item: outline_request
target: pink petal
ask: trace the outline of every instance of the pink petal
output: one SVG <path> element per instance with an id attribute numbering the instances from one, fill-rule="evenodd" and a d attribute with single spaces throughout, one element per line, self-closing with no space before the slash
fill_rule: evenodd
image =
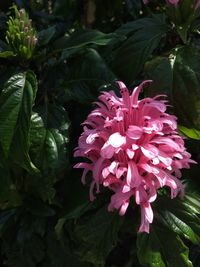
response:
<path id="1" fill-rule="evenodd" d="M 126 193 L 122 193 L 119 189 L 119 192 L 117 192 L 113 195 L 112 195 L 110 204 L 108 206 L 108 210 L 111 211 L 114 209 L 121 209 L 122 207 L 122 211 L 121 215 L 123 215 L 123 211 L 126 211 L 127 207 L 128 207 L 127 202 L 129 205 L 129 200 L 131 196 L 133 193 L 131 191 Z"/>
<path id="2" fill-rule="evenodd" d="M 125 201 L 127 202 L 123 203 L 120 209 L 119 215 L 120 214 L 122 216 L 125 214 L 127 209 L 129 205 L 129 201 Z"/>
<path id="3" fill-rule="evenodd" d="M 146 204 L 141 205 L 141 224 L 139 230 L 139 232 L 145 232 L 149 233 L 149 224 L 152 223 L 153 219 L 153 212 L 149 203 L 144 203 Z"/>
<path id="4" fill-rule="evenodd" d="M 141 128 L 140 127 L 131 125 L 131 127 L 130 125 L 126 133 L 129 138 L 137 140 L 138 138 L 139 140 L 143 132 Z"/>
<path id="5" fill-rule="evenodd" d="M 129 108 L 130 104 L 130 99 L 129 92 L 127 88 L 123 82 L 119 81 L 117 82 L 120 88 L 120 93 L 121 93 L 124 104 L 128 106 Z"/>
<path id="6" fill-rule="evenodd" d="M 132 144 L 132 149 L 134 150 L 136 150 L 140 147 L 136 144 Z"/>
<path id="7" fill-rule="evenodd" d="M 164 113 L 166 110 L 166 105 L 160 101 L 157 101 L 155 100 L 150 103 L 148 104 L 147 105 L 153 108 L 155 108 L 161 112 Z"/>
<path id="8" fill-rule="evenodd" d="M 145 216 L 149 223 L 152 223 L 153 219 L 153 213 L 150 203 L 146 202 L 148 203 L 143 204 L 142 206 L 144 210 Z"/>
<path id="9" fill-rule="evenodd" d="M 150 165 L 146 163 L 140 163 L 139 166 L 143 169 L 149 173 L 158 174 L 159 172 L 159 170 L 153 166 Z"/>
<path id="10" fill-rule="evenodd" d="M 99 136 L 99 134 L 98 133 L 94 133 L 87 136 L 89 137 L 86 138 L 86 142 L 87 144 L 91 144 L 94 143 L 94 142 L 97 136 L 98 138 Z"/>
<path id="11" fill-rule="evenodd" d="M 166 157 L 162 155 L 161 157 L 160 153 L 158 156 L 159 160 L 165 164 L 165 166 L 170 166 L 172 163 L 172 159 L 171 158 L 166 156 Z"/>
<path id="12" fill-rule="evenodd" d="M 109 159 L 113 157 L 115 150 L 115 148 L 111 145 L 107 143 L 105 143 L 103 147 L 102 146 L 100 154 L 103 158 L 108 159 Z"/>
<path id="13" fill-rule="evenodd" d="M 157 197 L 156 189 L 155 186 L 151 186 L 150 189 L 150 193 L 149 200 L 148 200 L 150 203 L 155 201 Z"/>
<path id="14" fill-rule="evenodd" d="M 134 151 L 130 149 L 126 149 L 126 152 L 129 158 L 132 159 L 133 159 L 133 156 L 134 158 L 135 152 Z"/>
<path id="15" fill-rule="evenodd" d="M 117 177 L 113 175 L 109 175 L 103 182 L 103 184 L 105 187 L 110 186 L 113 184 L 115 184 L 118 183 L 116 184 L 120 183 L 120 180 L 116 178 Z"/>
<path id="16" fill-rule="evenodd" d="M 154 158 L 151 160 L 153 165 L 155 165 L 159 164 L 160 161 L 159 160 L 156 156 L 155 158 Z"/>
<path id="17" fill-rule="evenodd" d="M 123 136 L 118 132 L 117 132 L 113 134 L 109 137 L 108 142 L 108 144 L 112 145 L 114 148 L 118 148 L 122 146 L 124 143 L 125 145 L 126 140 L 124 136 Z"/>
<path id="18" fill-rule="evenodd" d="M 142 180 L 142 178 L 139 174 L 138 169 L 135 163 L 136 162 L 130 161 L 128 163 L 128 168 L 126 180 L 127 181 L 127 185 L 130 185 L 132 188 L 137 187 L 138 187 Z"/>
<path id="19" fill-rule="evenodd" d="M 95 199 L 95 197 L 93 193 L 95 184 L 95 181 L 92 181 L 90 185 L 90 189 L 89 193 L 90 197 L 90 201 L 94 201 Z"/>
<path id="20" fill-rule="evenodd" d="M 135 200 L 138 205 L 140 205 L 142 203 L 147 201 L 148 199 L 147 193 L 146 192 L 142 186 L 138 187 L 135 191 Z"/>
<path id="21" fill-rule="evenodd" d="M 131 102 L 133 106 L 137 106 L 137 102 L 138 100 L 139 94 L 141 91 L 144 85 L 152 82 L 152 80 L 145 80 L 147 81 L 143 81 L 139 86 L 134 89 L 132 94 L 131 97 Z"/>
<path id="22" fill-rule="evenodd" d="M 123 193 L 127 193 L 127 192 L 131 191 L 131 189 L 129 185 L 125 184 L 123 187 L 122 191 Z"/>
<path id="23" fill-rule="evenodd" d="M 118 163 L 119 162 L 113 161 L 108 168 L 110 172 L 110 173 L 115 174 L 117 169 Z"/>
<path id="24" fill-rule="evenodd" d="M 117 171 L 116 172 L 116 177 L 119 178 L 127 171 L 127 168 L 123 167 L 118 167 Z"/>
<path id="25" fill-rule="evenodd" d="M 104 158 L 100 157 L 95 163 L 93 167 L 93 176 L 96 182 L 99 182 L 100 180 L 102 167 L 103 165 Z"/>
<path id="26" fill-rule="evenodd" d="M 145 146 L 141 146 L 141 150 L 146 157 L 150 159 L 152 159 L 158 155 L 158 150 L 156 149 L 157 148 L 151 145 L 143 145 Z"/>
<path id="27" fill-rule="evenodd" d="M 104 179 L 107 178 L 107 177 L 110 173 L 109 168 L 107 167 L 102 170 L 102 175 Z"/>

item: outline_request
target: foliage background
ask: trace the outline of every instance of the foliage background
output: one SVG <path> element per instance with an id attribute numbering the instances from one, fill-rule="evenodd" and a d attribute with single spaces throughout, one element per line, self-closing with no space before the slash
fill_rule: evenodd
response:
<path id="1" fill-rule="evenodd" d="M 187 146 L 196 161 L 200 162 L 200 39 L 199 35 L 200 21 L 198 15 L 187 21 L 189 9 L 183 6 L 181 12 L 183 19 L 173 25 L 173 13 L 166 13 L 165 1 L 152 1 L 147 7 L 139 0 L 57 0 L 53 1 L 37 0 L 0 1 L 0 186 L 0 267 L 90 267 L 94 266 L 123 267 L 139 266 L 162 267 L 179 267 L 200 266 L 200 237 L 199 164 L 183 173 L 187 193 L 184 200 L 170 200 L 166 191 L 162 190 L 154 206 L 155 219 L 150 234 L 137 234 L 140 215 L 134 204 L 123 218 L 116 213 L 107 213 L 107 205 L 110 193 L 106 191 L 101 193 L 93 203 L 88 202 L 88 186 L 83 187 L 80 182 L 81 172 L 72 168 L 75 163 L 73 152 L 82 129 L 81 124 L 85 119 L 101 90 L 118 90 L 114 81 L 123 80 L 131 89 L 145 78 L 152 79 L 154 83 L 143 92 L 143 96 L 166 93 L 174 107 L 170 110 L 179 117 L 180 131 L 187 136 Z M 8 42 L 8 20 L 15 17 L 14 10 L 9 8 L 14 4 L 25 9 L 32 21 L 32 26 L 36 32 L 32 31 L 32 36 L 36 36 L 38 41 L 32 54 L 22 49 L 28 47 L 27 36 L 19 30 L 19 38 L 15 26 Z M 192 1 L 184 0 L 186 4 Z"/>

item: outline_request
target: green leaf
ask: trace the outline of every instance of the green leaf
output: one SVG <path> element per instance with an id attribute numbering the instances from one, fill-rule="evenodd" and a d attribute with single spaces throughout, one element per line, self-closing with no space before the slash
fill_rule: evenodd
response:
<path id="1" fill-rule="evenodd" d="M 63 217 L 59 219 L 55 227 L 55 230 L 58 238 L 61 239 L 62 239 L 63 232 L 63 228 L 65 224 L 68 220 L 76 220 L 80 218 L 81 218 L 81 216 L 85 215 L 85 213 L 89 211 L 94 210 L 97 208 L 97 203 L 93 203 L 93 202 L 88 201 L 83 204 L 75 208 L 70 212 L 68 213 Z"/>
<path id="2" fill-rule="evenodd" d="M 48 44 L 52 39 L 54 36 L 56 32 L 56 27 L 54 26 L 52 26 L 39 32 L 38 33 L 38 37 L 37 35 L 38 41 L 38 46 L 44 46 Z"/>
<path id="3" fill-rule="evenodd" d="M 77 239 L 77 244 L 81 244 L 79 246 L 78 253 L 83 261 L 87 261 L 96 264 L 104 264 L 106 257 L 116 244 L 118 237 L 118 232 L 122 224 L 122 218 L 116 213 L 110 213 L 107 211 L 107 207 L 103 207 L 94 214 L 88 218 L 85 222 L 78 224 L 75 228 L 74 233 Z"/>
<path id="4" fill-rule="evenodd" d="M 143 233 L 138 235 L 137 241 L 138 253 L 138 257 L 141 264 L 147 267 L 170 267 L 174 266 L 185 267 L 192 267 L 192 263 L 188 258 L 188 248 L 184 244 L 177 234 L 160 225 L 155 223 L 151 226 L 151 230 L 149 234 Z"/>
<path id="5" fill-rule="evenodd" d="M 38 263 L 40 263 L 44 257 L 45 255 L 45 247 L 43 242 L 41 238 L 40 238 L 36 235 L 32 235 L 32 238 L 22 245 L 21 246 L 16 242 L 11 246 L 9 247 L 8 254 L 8 265 L 11 267 L 28 267 L 26 266 L 32 267 L 36 267 Z"/>
<path id="6" fill-rule="evenodd" d="M 143 66 L 146 61 L 156 48 L 160 42 L 161 38 L 165 35 L 167 31 L 167 27 L 165 21 L 165 17 L 162 15 L 157 15 L 151 18 L 145 18 L 137 20 L 133 22 L 128 23 L 124 25 L 118 30 L 117 29 L 117 33 L 122 34 L 126 34 L 128 38 L 114 53 L 114 68 L 117 72 L 119 76 L 131 83 L 142 70 Z"/>
<path id="7" fill-rule="evenodd" d="M 189 0 L 185 1 L 181 1 L 177 7 L 176 7 L 173 5 L 168 5 L 166 11 L 166 12 L 170 19 L 175 25 L 177 32 L 184 43 L 187 44 L 188 35 L 190 27 L 192 23 L 195 19 L 199 17 L 199 10 L 195 8 L 195 5 L 193 0 Z"/>
<path id="8" fill-rule="evenodd" d="M 126 3 L 126 4 L 128 8 L 129 13 L 134 17 L 132 18 L 136 18 L 139 17 L 140 11 L 142 8 L 142 3 L 140 1 L 134 0 L 127 0 Z"/>
<path id="9" fill-rule="evenodd" d="M 10 51 L 10 49 L 9 45 L 0 39 L 0 50 L 1 52 L 5 52 Z"/>
<path id="10" fill-rule="evenodd" d="M 2 238 L 2 235 L 4 232 L 9 226 L 9 222 L 11 219 L 12 223 L 14 221 L 14 217 L 16 213 L 16 210 L 14 209 L 9 209 L 11 210 L 1 211 L 0 216 L 0 235 Z"/>
<path id="11" fill-rule="evenodd" d="M 178 49 L 171 57 L 171 61 L 173 72 L 173 92 L 172 94 L 175 111 L 178 116 L 180 124 L 185 127 L 192 129 L 200 130 L 200 75 L 199 71 L 200 65 L 200 51 L 197 47 L 193 46 L 188 46 Z"/>
<path id="12" fill-rule="evenodd" d="M 200 89 L 200 76 L 199 72 L 200 64 L 200 51 L 197 47 L 193 46 L 187 46 L 175 49 L 171 55 L 167 58 L 161 57 L 157 57 L 150 61 L 145 64 L 145 69 L 146 77 L 153 80 L 153 83 L 147 88 L 146 94 L 150 96 L 154 96 L 161 93 L 167 94 L 170 98 L 173 105 L 174 111 L 178 117 L 180 125 L 179 128 L 180 132 L 190 138 L 194 139 L 199 140 L 200 136 Z"/>
<path id="13" fill-rule="evenodd" d="M 77 101 L 81 103 L 85 103 L 87 104 L 94 100 L 98 95 L 100 90 L 105 87 L 105 88 L 116 80 L 116 78 L 114 74 L 106 63 L 97 51 L 93 49 L 87 49 L 83 55 L 79 56 L 76 60 L 71 63 L 71 70 L 74 70 L 70 74 L 69 80 L 64 80 L 62 84 L 63 91 L 61 95 L 61 100 L 65 99 L 66 101 L 73 100 Z"/>
<path id="14" fill-rule="evenodd" d="M 44 262 L 43 267 L 64 267 L 68 266 L 73 267 L 89 267 L 90 265 L 83 263 L 78 260 L 77 256 L 73 254 L 71 250 L 68 246 L 67 244 L 61 244 L 58 240 L 56 236 L 54 231 L 48 231 L 46 239 L 46 245 L 47 243 L 46 249 L 46 253 Z"/>
<path id="15" fill-rule="evenodd" d="M 180 26 L 176 26 L 176 29 L 178 33 L 184 44 L 187 44 L 188 33 L 190 26 L 191 25 L 187 23 L 187 24 Z"/>
<path id="16" fill-rule="evenodd" d="M 186 194 L 183 200 L 178 198 L 174 199 L 170 199 L 167 195 L 160 195 L 154 205 L 154 221 L 150 228 L 150 235 L 143 234 L 138 236 L 138 255 L 140 262 L 146 266 L 161 266 L 165 267 L 178 266 L 193 266 L 188 258 L 188 250 L 183 241 L 183 240 L 187 239 L 193 243 L 198 245 L 200 242 L 200 228 L 199 224 L 200 206 L 199 195 L 196 193 L 188 193 L 189 189 L 190 188 L 186 187 Z M 180 240 L 182 236 L 184 239 Z"/>
<path id="17" fill-rule="evenodd" d="M 199 236 L 193 231 L 192 227 L 191 227 L 186 223 L 187 219 L 183 217 L 183 219 L 178 218 L 177 215 L 171 212 L 167 211 L 160 211 L 159 213 L 159 217 L 157 214 L 157 218 L 159 218 L 163 223 L 164 224 L 173 231 L 180 235 L 189 240 L 193 243 L 195 244 L 199 244 L 200 240 Z"/>
<path id="18" fill-rule="evenodd" d="M 188 128 L 181 125 L 179 125 L 178 128 L 181 133 L 186 136 L 192 139 L 199 140 L 200 140 L 200 130 L 194 129 L 196 128 Z"/>
<path id="19" fill-rule="evenodd" d="M 9 195 L 11 183 L 9 168 L 6 160 L 4 156 L 4 154 L 0 146 L 0 159 L 1 157 L 0 166 L 0 181 L 1 185 L 0 190 L 0 206 L 4 204 L 3 203 L 9 199 Z"/>
<path id="20" fill-rule="evenodd" d="M 74 219 L 80 218 L 84 213 L 92 209 L 93 204 L 92 203 L 88 201 L 88 202 L 85 203 L 80 206 L 79 206 L 73 210 L 73 211 L 66 215 L 65 216 L 64 218 L 65 220 Z"/>
<path id="21" fill-rule="evenodd" d="M 29 146 L 29 136 L 30 120 L 35 98 L 37 89 L 37 85 L 36 78 L 33 72 L 28 71 L 23 73 L 19 73 L 11 77 L 7 82 L 1 94 L 0 99 L 0 139 L 1 145 L 7 157 L 9 153 L 11 159 L 15 162 L 19 164 L 26 169 L 30 171 L 37 170 L 31 162 L 28 154 Z"/>
<path id="22" fill-rule="evenodd" d="M 34 215 L 44 217 L 50 217 L 54 215 L 55 215 L 55 211 L 46 204 L 40 200 L 35 198 L 27 198 L 25 202 L 24 208 L 25 206 L 27 210 L 28 211 Z"/>
<path id="23" fill-rule="evenodd" d="M 2 51 L 4 52 L 0 52 L 0 58 L 6 58 L 16 56 L 16 53 L 15 55 L 13 51 Z"/>
<path id="24" fill-rule="evenodd" d="M 104 46 L 109 44 L 112 40 L 116 38 L 120 38 L 121 37 L 114 33 L 106 34 L 101 32 L 97 30 L 83 30 L 85 31 L 76 32 L 69 37 L 68 42 L 66 42 L 66 48 L 63 50 L 61 58 L 64 59 L 75 53 L 81 49 L 87 47 L 85 46 L 91 45 Z"/>
<path id="25" fill-rule="evenodd" d="M 168 228 L 172 231 L 189 240 L 195 244 L 200 244 L 200 228 L 199 223 L 200 207 L 199 196 L 193 195 L 195 194 L 187 193 L 183 200 L 178 199 L 171 199 L 164 195 L 159 197 L 155 205 L 156 207 L 156 217 L 158 221 L 159 221 Z"/>
<path id="26" fill-rule="evenodd" d="M 141 264 L 147 267 L 166 267 L 166 266 L 162 258 L 161 250 L 158 237 L 157 236 L 155 230 L 152 230 L 152 228 L 150 234 L 144 234 L 146 233 L 138 234 L 137 242 L 138 252 L 137 252 L 140 263 Z"/>
<path id="27" fill-rule="evenodd" d="M 50 175 L 54 174 L 57 170 L 64 167 L 67 163 L 67 153 L 66 144 L 68 140 L 68 136 L 69 120 L 66 111 L 62 107 L 47 103 L 43 106 L 37 107 L 31 119 L 30 141 L 31 143 L 30 151 L 34 164 L 41 170 L 43 174 Z"/>
<path id="28" fill-rule="evenodd" d="M 15 185 L 13 184 L 7 162 L 3 158 L 2 154 L 0 153 L 1 162 L 0 163 L 0 181 L 1 185 L 0 190 L 0 208 L 2 209 L 6 209 L 16 207 L 21 205 L 22 200 L 20 195 L 17 190 Z"/>
<path id="29" fill-rule="evenodd" d="M 153 59 L 145 63 L 145 71 L 146 77 L 147 79 L 151 79 L 153 81 L 144 92 L 146 96 L 147 95 L 153 97 L 159 94 L 167 94 L 170 98 L 172 93 L 173 77 L 173 73 L 171 67 L 170 61 L 168 58 L 164 57 L 156 57 Z"/>

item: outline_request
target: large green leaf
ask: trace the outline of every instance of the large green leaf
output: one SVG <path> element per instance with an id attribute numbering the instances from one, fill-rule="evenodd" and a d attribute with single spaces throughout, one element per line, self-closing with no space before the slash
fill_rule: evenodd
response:
<path id="1" fill-rule="evenodd" d="M 61 58 L 63 59 L 68 57 L 73 54 L 78 52 L 81 49 L 89 45 L 104 46 L 109 44 L 113 39 L 117 38 L 121 38 L 120 36 L 114 33 L 106 34 L 96 30 L 83 30 L 85 31 L 77 32 L 76 32 L 70 36 L 68 40 L 65 43 L 65 49 L 63 50 Z"/>
<path id="2" fill-rule="evenodd" d="M 170 61 L 167 57 L 156 57 L 152 59 L 152 60 L 145 63 L 145 68 L 144 68 L 146 76 L 147 79 L 151 79 L 153 81 L 152 82 L 144 92 L 144 94 L 153 97 L 159 94 L 165 94 L 169 96 L 167 97 L 171 97 L 172 92 L 173 80 L 173 73 L 171 68 Z"/>
<path id="3" fill-rule="evenodd" d="M 0 159 L 1 157 L 0 166 L 0 181 L 1 185 L 0 190 L 0 206 L 3 205 L 4 201 L 7 201 L 9 199 L 10 185 L 11 183 L 10 174 L 7 162 L 5 158 L 4 159 L 4 154 L 0 146 Z"/>
<path id="4" fill-rule="evenodd" d="M 54 104 L 50 104 L 46 102 L 43 106 L 39 106 L 35 108 L 33 114 L 31 118 L 30 139 L 30 156 L 35 165 L 40 170 L 40 174 L 34 175 L 29 175 L 26 180 L 26 190 L 31 194 L 38 198 L 38 197 L 43 199 L 43 201 L 47 201 L 52 202 L 56 192 L 54 188 L 54 184 L 61 178 L 63 173 L 65 169 L 69 168 L 67 144 L 68 140 L 68 136 L 69 120 L 66 112 L 62 106 L 58 106 Z"/>
<path id="5" fill-rule="evenodd" d="M 172 201 L 167 198 L 163 197 L 165 198 L 159 200 L 157 208 L 157 212 L 156 217 L 158 220 L 172 231 L 189 240 L 193 243 L 195 244 L 199 244 L 200 242 L 200 227 L 198 226 L 198 222 L 199 218 L 194 212 L 193 208 L 186 204 L 181 203 L 181 201 L 177 200 Z M 185 201 L 187 204 L 186 200 Z"/>
<path id="6" fill-rule="evenodd" d="M 78 248 L 77 252 L 83 261 L 87 261 L 96 264 L 104 264 L 106 257 L 116 244 L 118 237 L 118 233 L 123 221 L 121 217 L 116 213 L 110 213 L 107 211 L 107 207 L 103 207 L 91 216 L 89 216 L 84 222 L 84 220 L 75 226 L 74 233 L 69 233 L 76 238 Z"/>
<path id="7" fill-rule="evenodd" d="M 43 174 L 54 174 L 56 170 L 57 170 L 67 164 L 67 155 L 66 144 L 68 140 L 68 136 L 69 120 L 66 111 L 62 107 L 51 104 L 47 104 L 36 108 L 34 114 L 32 115 L 31 122 L 30 139 L 31 145 L 30 149 L 33 161 L 37 167 L 41 170 Z"/>
<path id="8" fill-rule="evenodd" d="M 162 15 L 157 15 L 151 18 L 145 18 L 137 20 L 133 22 L 128 23 L 122 26 L 116 33 L 127 35 L 128 39 L 115 51 L 114 58 L 114 68 L 117 72 L 119 76 L 129 82 L 132 82 L 141 71 L 145 62 L 149 57 L 158 45 L 161 39 L 165 35 L 167 28 L 165 21 L 165 17 Z"/>
<path id="9" fill-rule="evenodd" d="M 64 267 L 68 266 L 73 267 L 90 267 L 90 265 L 86 263 L 80 262 L 76 255 L 73 254 L 67 244 L 61 244 L 57 238 L 54 231 L 48 231 L 46 239 L 47 246 L 46 247 L 46 253 L 44 262 L 42 266 L 43 267 Z"/>
<path id="10" fill-rule="evenodd" d="M 190 138 L 198 140 L 200 139 L 200 75 L 199 71 L 200 65 L 200 51 L 197 47 L 193 46 L 185 46 L 187 47 L 182 47 L 175 50 L 173 52 L 168 58 L 162 57 L 157 57 L 150 61 L 146 63 L 145 68 L 146 76 L 154 81 L 149 87 L 146 93 L 151 96 L 155 96 L 157 94 L 163 93 L 167 94 L 170 98 L 174 108 L 174 111 L 178 117 L 178 121 L 181 125 L 179 128 L 180 132 Z"/>
<path id="11" fill-rule="evenodd" d="M 188 128 L 194 128 L 200 131 L 200 71 L 199 73 L 200 65 L 200 51 L 197 47 L 193 46 L 184 47 L 179 49 L 172 55 L 171 54 L 172 59 L 173 77 L 173 90 L 172 94 L 175 111 L 178 116 L 180 124 Z"/>
<path id="12" fill-rule="evenodd" d="M 28 212 L 29 212 L 34 215 L 42 217 L 50 217 L 54 215 L 55 215 L 55 211 L 46 204 L 40 200 L 35 198 L 26 198 L 24 206 Z"/>
<path id="13" fill-rule="evenodd" d="M 114 74 L 106 63 L 97 51 L 93 49 L 86 49 L 85 53 L 75 59 L 71 63 L 72 71 L 68 80 L 64 80 L 62 84 L 63 91 L 61 96 L 61 100 L 65 99 L 66 101 L 73 100 L 77 101 L 81 103 L 91 103 L 91 101 L 95 100 L 101 89 L 108 86 L 116 80 L 116 78 Z"/>
<path id="14" fill-rule="evenodd" d="M 27 209 L 23 209 L 22 207 L 17 209 L 13 209 L 9 211 L 1 213 L 0 225 L 0 229 L 2 250 L 6 257 L 8 266 L 19 267 L 36 266 L 43 259 L 45 251 L 44 242 L 42 237 L 44 237 L 46 223 L 42 217 L 38 217 L 31 215 Z"/>
<path id="15" fill-rule="evenodd" d="M 188 248 L 184 244 L 178 235 L 164 227 L 160 225 L 158 225 L 154 222 L 155 223 L 151 226 L 151 230 L 149 234 L 143 233 L 138 235 L 137 243 L 138 249 L 138 256 L 140 263 L 147 267 L 173 267 L 177 266 L 182 267 L 192 267 L 192 263 L 188 258 Z"/>
<path id="16" fill-rule="evenodd" d="M 28 170 L 35 170 L 35 168 L 31 162 L 28 154 L 29 146 L 29 136 L 30 120 L 35 98 L 37 89 L 37 85 L 36 78 L 33 72 L 29 71 L 23 73 L 19 73 L 11 77 L 7 82 L 1 94 L 0 99 L 0 140 L 3 150 L 8 157 L 9 152 L 12 160 Z"/>
<path id="17" fill-rule="evenodd" d="M 41 30 L 38 34 L 37 36 L 38 40 L 38 45 L 40 46 L 44 46 L 48 44 L 52 39 L 53 38 L 56 31 L 56 27 L 54 26 L 52 26 L 46 29 Z"/>
<path id="18" fill-rule="evenodd" d="M 196 193 L 187 193 L 182 201 L 180 198 L 171 199 L 166 195 L 160 195 L 154 206 L 154 222 L 151 226 L 149 235 L 142 234 L 138 236 L 138 255 L 141 263 L 147 266 L 161 266 L 165 267 L 178 266 L 193 266 L 188 258 L 188 250 L 183 242 L 186 238 L 193 243 L 198 245 L 200 242 L 200 228 L 199 224 L 200 206 L 199 195 Z"/>
<path id="19" fill-rule="evenodd" d="M 9 249 L 7 253 L 8 255 L 8 263 L 10 267 L 25 267 L 29 266 L 32 267 L 36 267 L 39 262 L 41 262 L 44 256 L 44 251 L 45 249 L 43 241 L 37 235 L 33 235 L 31 239 L 25 244 L 20 244 L 14 243 Z"/>

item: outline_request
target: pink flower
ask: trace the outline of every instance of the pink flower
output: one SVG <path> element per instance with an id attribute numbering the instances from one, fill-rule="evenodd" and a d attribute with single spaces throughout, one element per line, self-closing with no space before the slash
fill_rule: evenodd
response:
<path id="1" fill-rule="evenodd" d="M 166 3 L 168 3 L 173 5 L 177 5 L 179 1 L 180 0 L 166 0 Z M 145 5 L 148 4 L 149 0 L 143 0 L 143 2 Z"/>
<path id="2" fill-rule="evenodd" d="M 176 6 L 177 6 L 180 1 L 181 0 L 166 0 L 166 3 L 169 4 Z M 196 0 L 195 9 L 195 10 L 199 8 L 200 6 L 200 0 Z M 149 0 L 143 0 L 143 2 L 145 5 L 149 3 Z"/>
<path id="3" fill-rule="evenodd" d="M 178 4 L 179 0 L 166 0 L 167 3 L 171 4 L 176 6 Z"/>
<path id="4" fill-rule="evenodd" d="M 177 4 L 181 1 L 179 0 L 166 0 L 166 4 L 167 3 L 177 6 Z M 199 8 L 200 6 L 200 0 L 196 0 L 194 1 L 195 3 L 194 8 L 195 10 Z M 143 1 L 145 5 L 146 4 L 149 2 L 146 0 Z"/>
<path id="5" fill-rule="evenodd" d="M 155 201 L 157 196 L 157 190 L 165 186 L 169 187 L 171 191 L 171 198 L 175 198 L 179 194 L 184 195 L 184 187 L 179 179 L 181 175 L 180 169 L 185 168 L 189 168 L 189 163 L 196 163 L 190 159 L 191 155 L 185 150 L 183 138 L 177 133 L 177 124 L 175 116 L 166 113 L 166 100 L 160 100 L 161 96 L 157 96 L 153 98 L 146 98 L 138 100 L 139 93 L 144 85 L 151 81 L 145 81 L 133 90 L 131 95 L 126 87 L 122 82 L 118 82 L 122 97 L 118 97 L 113 91 L 107 92 L 103 92 L 96 103 L 97 107 L 89 114 L 87 120 L 83 123 L 84 130 L 79 139 L 79 144 L 75 151 L 74 156 L 87 158 L 87 162 L 82 162 L 75 165 L 75 168 L 83 168 L 82 182 L 85 183 L 85 178 L 88 172 L 92 172 L 92 179 L 90 187 L 90 199 L 95 200 L 94 191 L 96 188 L 96 193 L 100 193 L 100 187 L 106 187 L 113 192 L 108 208 L 109 212 L 117 208 L 121 216 L 125 214 L 131 199 L 135 199 L 135 203 L 141 207 L 141 224 L 138 232 L 149 232 L 149 225 L 153 220 L 153 212 L 150 204 Z"/>
<path id="6" fill-rule="evenodd" d="M 196 9 L 200 8 L 200 0 L 196 0 L 196 2 L 195 9 Z"/>

